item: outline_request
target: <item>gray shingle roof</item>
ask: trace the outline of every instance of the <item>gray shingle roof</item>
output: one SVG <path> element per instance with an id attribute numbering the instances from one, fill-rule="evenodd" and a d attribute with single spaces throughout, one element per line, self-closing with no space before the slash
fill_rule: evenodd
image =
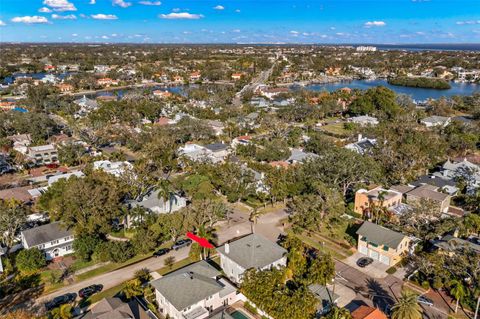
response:
<path id="1" fill-rule="evenodd" d="M 73 232 L 64 228 L 59 222 L 51 223 L 22 231 L 22 234 L 25 240 L 29 247 L 37 246 L 37 245 L 50 242 L 54 240 L 61 239 L 73 235 Z"/>
<path id="2" fill-rule="evenodd" d="M 225 249 L 225 245 L 218 248 L 217 251 L 226 256 L 245 269 L 256 268 L 262 268 L 275 262 L 282 258 L 287 252 L 286 250 L 275 243 L 257 234 L 252 234 L 229 243 L 229 253 L 226 253 Z"/>
<path id="3" fill-rule="evenodd" d="M 225 287 L 214 278 L 221 273 L 204 261 L 200 261 L 171 273 L 159 279 L 152 281 L 151 285 L 163 295 L 177 310 L 181 311 L 185 308 L 221 291 Z"/>
<path id="4" fill-rule="evenodd" d="M 357 231 L 358 235 L 366 237 L 366 241 L 379 245 L 385 245 L 391 248 L 397 248 L 398 246 L 405 237 L 402 233 L 396 232 L 387 228 L 381 226 L 367 221 L 365 221 Z"/>
<path id="5" fill-rule="evenodd" d="M 129 303 L 125 303 L 118 298 L 105 298 L 93 306 L 91 310 L 87 313 L 83 319 L 149 319 L 149 316 L 147 314 L 136 301 L 130 301 Z"/>

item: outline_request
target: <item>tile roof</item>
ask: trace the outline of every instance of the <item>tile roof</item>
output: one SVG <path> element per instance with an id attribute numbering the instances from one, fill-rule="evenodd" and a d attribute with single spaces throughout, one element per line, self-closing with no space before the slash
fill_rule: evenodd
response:
<path id="1" fill-rule="evenodd" d="M 387 316 L 381 311 L 377 308 L 369 307 L 370 306 L 361 305 L 361 306 L 351 313 L 353 319 L 387 319 Z"/>

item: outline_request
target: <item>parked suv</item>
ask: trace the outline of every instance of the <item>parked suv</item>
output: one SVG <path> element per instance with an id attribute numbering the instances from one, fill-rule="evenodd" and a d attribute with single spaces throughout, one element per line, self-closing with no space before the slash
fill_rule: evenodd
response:
<path id="1" fill-rule="evenodd" d="M 188 239 L 181 239 L 183 240 L 179 240 L 172 246 L 172 250 L 179 250 L 181 248 L 188 246 L 192 243 L 192 240 Z"/>
<path id="2" fill-rule="evenodd" d="M 168 248 L 163 248 L 153 253 L 154 258 L 155 257 L 159 257 L 164 255 L 168 253 L 171 250 Z"/>
<path id="3" fill-rule="evenodd" d="M 44 304 L 47 311 L 49 311 L 64 304 L 70 303 L 74 301 L 76 299 L 77 295 L 74 293 L 69 293 L 56 297 L 50 301 Z"/>
<path id="4" fill-rule="evenodd" d="M 87 298 L 96 293 L 101 291 L 103 289 L 103 285 L 92 285 L 81 289 L 78 293 L 81 298 Z"/>
<path id="5" fill-rule="evenodd" d="M 363 257 L 359 259 L 358 258 L 357 264 L 359 267 L 363 268 L 371 264 L 372 262 L 373 264 L 373 259 L 369 257 Z"/>

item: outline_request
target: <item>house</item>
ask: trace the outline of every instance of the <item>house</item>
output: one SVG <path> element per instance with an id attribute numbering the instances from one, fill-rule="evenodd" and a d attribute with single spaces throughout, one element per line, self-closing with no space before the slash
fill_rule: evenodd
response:
<path id="1" fill-rule="evenodd" d="M 266 88 L 261 90 L 261 94 L 269 99 L 273 99 L 276 96 L 281 94 L 285 94 L 289 93 L 289 89 L 287 88 L 282 87 L 280 88 Z"/>
<path id="2" fill-rule="evenodd" d="M 46 165 L 58 162 L 58 153 L 55 146 L 53 144 L 44 145 L 29 147 L 28 146 L 26 155 L 37 165 Z"/>
<path id="3" fill-rule="evenodd" d="M 445 127 L 451 122 L 451 118 L 450 117 L 436 116 L 432 116 L 425 118 L 420 121 L 423 124 L 427 127 Z"/>
<path id="4" fill-rule="evenodd" d="M 223 162 L 229 153 L 228 144 L 220 143 L 209 144 L 204 146 L 192 143 L 186 143 L 184 147 L 179 148 L 178 152 L 183 155 L 187 158 L 193 161 L 200 162 L 205 162 L 205 161 L 214 163 Z"/>
<path id="5" fill-rule="evenodd" d="M 47 260 L 51 260 L 58 257 L 61 257 L 74 252 L 73 247 L 74 236 L 72 231 L 65 229 L 59 222 L 55 222 L 25 230 L 21 232 L 21 238 L 22 244 L 25 249 L 29 249 L 36 247 L 44 253 Z"/>
<path id="6" fill-rule="evenodd" d="M 134 200 L 128 201 L 127 205 L 131 209 L 137 207 L 141 207 L 151 212 L 158 214 L 162 214 L 169 213 L 177 211 L 186 206 L 186 198 L 173 194 L 170 195 L 168 200 L 166 201 L 162 197 L 159 190 L 154 191 L 152 190 L 142 198 L 138 200 Z"/>
<path id="7" fill-rule="evenodd" d="M 210 151 L 212 157 L 216 159 L 218 161 L 222 161 L 228 156 L 229 152 L 229 144 L 221 143 L 212 143 L 214 144 L 210 144 L 203 146 L 209 151 Z"/>
<path id="8" fill-rule="evenodd" d="M 172 97 L 173 94 L 171 92 L 164 90 L 154 90 L 153 92 L 153 96 L 156 97 L 160 97 L 158 98 L 164 99 Z"/>
<path id="9" fill-rule="evenodd" d="M 29 134 L 18 134 L 14 135 L 8 136 L 7 137 L 8 140 L 12 141 L 13 145 L 13 149 L 18 152 L 24 154 L 26 154 L 28 150 L 28 146 L 32 143 L 31 135 Z"/>
<path id="10" fill-rule="evenodd" d="M 7 155 L 0 153 L 0 176 L 4 174 L 9 173 L 15 171 L 14 167 L 8 162 L 8 160 Z"/>
<path id="11" fill-rule="evenodd" d="M 313 153 L 307 152 L 302 151 L 304 150 L 298 149 L 291 149 L 291 153 L 290 157 L 286 160 L 289 164 L 294 164 L 301 163 L 310 159 L 314 159 L 319 157 L 319 155 Z"/>
<path id="12" fill-rule="evenodd" d="M 134 299 L 125 304 L 121 299 L 114 297 L 110 298 L 104 298 L 93 306 L 81 319 L 149 319 L 151 318 L 138 302 Z"/>
<path id="13" fill-rule="evenodd" d="M 361 116 L 353 117 L 352 117 L 348 119 L 348 121 L 359 125 L 362 126 L 376 126 L 379 122 L 377 118 L 366 115 Z"/>
<path id="14" fill-rule="evenodd" d="M 230 145 L 231 145 L 232 149 L 235 149 L 240 145 L 244 146 L 250 144 L 252 137 L 247 135 L 243 136 L 240 136 L 233 139 Z"/>
<path id="15" fill-rule="evenodd" d="M 396 264 L 402 259 L 402 255 L 406 254 L 409 250 L 410 238 L 400 233 L 370 222 L 366 220 L 357 231 L 358 237 L 358 251 L 362 254 L 369 256 L 373 259 L 389 266 L 392 266 Z"/>
<path id="16" fill-rule="evenodd" d="M 405 193 L 406 198 L 406 202 L 410 204 L 414 202 L 422 200 L 426 200 L 434 203 L 438 205 L 439 210 L 444 213 L 447 213 L 450 203 L 451 196 L 447 194 L 437 191 L 439 187 L 427 184 L 423 184 Z"/>
<path id="17" fill-rule="evenodd" d="M 110 87 L 110 86 L 114 85 L 118 85 L 118 80 L 114 80 L 110 78 L 101 78 L 97 80 L 97 84 L 100 86 Z"/>
<path id="18" fill-rule="evenodd" d="M 388 190 L 381 187 L 376 187 L 370 190 L 360 189 L 355 193 L 354 212 L 362 215 L 366 214 L 367 216 L 371 215 L 369 211 L 372 206 L 380 207 L 380 206 L 387 209 L 398 205 L 402 203 L 402 193 L 392 189 Z"/>
<path id="19" fill-rule="evenodd" d="M 332 309 L 332 305 L 335 305 L 340 297 L 340 296 L 334 293 L 330 289 L 323 285 L 316 284 L 312 284 L 308 286 L 308 288 L 318 301 L 317 311 L 317 315 L 321 316 L 327 313 Z"/>
<path id="20" fill-rule="evenodd" d="M 70 84 L 64 83 L 60 83 L 62 84 L 58 84 L 57 87 L 58 88 L 60 92 L 64 93 L 73 91 L 74 89 L 74 87 Z"/>
<path id="21" fill-rule="evenodd" d="M 472 191 L 480 187 L 480 165 L 475 164 L 471 162 L 465 158 L 459 161 L 454 161 L 448 160 L 443 164 L 440 172 L 433 174 L 446 179 L 450 179 L 454 181 L 458 178 L 462 178 L 468 182 L 467 188 Z"/>
<path id="22" fill-rule="evenodd" d="M 0 190 L 0 200 L 13 200 L 18 201 L 18 202 L 27 204 L 32 203 L 33 199 L 34 199 L 31 194 L 30 196 L 29 190 L 31 190 L 31 186 L 26 186 L 22 187 L 8 188 Z"/>
<path id="23" fill-rule="evenodd" d="M 417 187 L 423 185 L 431 185 L 436 187 L 439 191 L 447 193 L 449 195 L 454 196 L 458 191 L 455 181 L 451 179 L 447 179 L 434 175 L 423 175 L 418 178 L 414 181 L 408 184 L 412 187 Z"/>
<path id="24" fill-rule="evenodd" d="M 126 161 L 120 161 L 112 162 L 108 160 L 102 160 L 100 161 L 96 161 L 92 164 L 94 164 L 94 169 L 99 169 L 104 171 L 117 177 L 121 176 L 125 171 L 130 169 L 134 166 L 132 164 Z"/>
<path id="25" fill-rule="evenodd" d="M 439 239 L 432 242 L 433 246 L 440 251 L 449 255 L 452 255 L 458 252 L 462 253 L 467 250 L 471 250 L 480 255 L 480 239 L 473 240 L 473 238 L 469 240 L 458 238 L 458 232 L 457 230 L 451 235 L 446 235 Z"/>
<path id="26" fill-rule="evenodd" d="M 190 82 L 196 82 L 200 80 L 201 78 L 201 73 L 199 72 L 192 72 L 190 75 L 189 80 L 190 78 Z"/>
<path id="27" fill-rule="evenodd" d="M 83 97 L 74 101 L 73 103 L 79 106 L 81 108 L 75 113 L 79 116 L 84 116 L 90 112 L 97 109 L 98 108 L 98 104 L 95 100 L 87 98 L 85 95 Z"/>
<path id="28" fill-rule="evenodd" d="M 155 294 L 159 309 L 159 311 L 162 316 L 174 319 L 199 319 L 208 318 L 211 313 L 220 308 L 235 303 L 238 299 L 236 288 L 223 278 L 220 277 L 220 272 L 203 260 L 168 274 L 163 277 L 150 282 L 151 286 L 155 289 Z"/>
<path id="29" fill-rule="evenodd" d="M 362 305 L 356 309 L 351 313 L 352 319 L 388 319 L 388 318 L 382 311 L 377 308 L 372 307 L 364 305 Z"/>
<path id="30" fill-rule="evenodd" d="M 287 259 L 286 255 L 287 251 L 283 248 L 275 243 L 258 234 L 251 234 L 226 244 L 216 249 L 220 256 L 220 263 L 222 269 L 228 278 L 237 283 L 240 283 L 244 272 L 253 268 L 261 270 L 270 269 L 273 267 L 281 267 L 286 266 Z"/>
<path id="31" fill-rule="evenodd" d="M 222 135 L 224 131 L 225 127 L 223 123 L 221 121 L 215 120 L 205 120 L 206 124 L 213 130 L 216 136 Z"/>
<path id="32" fill-rule="evenodd" d="M 242 78 L 244 74 L 242 73 L 234 73 L 231 75 L 231 79 L 236 81 L 241 79 Z"/>
<path id="33" fill-rule="evenodd" d="M 376 139 L 370 139 L 359 134 L 356 142 L 347 144 L 345 148 L 353 151 L 358 153 L 362 155 L 369 154 L 373 148 L 376 144 Z"/>

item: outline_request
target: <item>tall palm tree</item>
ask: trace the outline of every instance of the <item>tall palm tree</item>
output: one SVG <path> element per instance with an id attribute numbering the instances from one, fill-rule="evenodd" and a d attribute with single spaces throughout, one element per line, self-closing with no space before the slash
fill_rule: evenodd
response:
<path id="1" fill-rule="evenodd" d="M 457 280 L 454 280 L 450 281 L 448 286 L 450 287 L 450 293 L 456 300 L 455 314 L 457 312 L 459 304 L 459 303 L 466 293 L 465 288 L 461 282 Z"/>
<path id="2" fill-rule="evenodd" d="M 328 319 L 351 319 L 352 317 L 350 313 L 347 309 L 343 308 L 340 308 L 336 306 L 334 306 L 331 311 L 330 311 L 326 317 Z"/>
<path id="3" fill-rule="evenodd" d="M 411 292 L 402 292 L 402 294 L 398 301 L 392 308 L 392 312 L 391 319 L 421 319 L 422 315 L 421 308 L 417 300 L 417 295 Z"/>
<path id="4" fill-rule="evenodd" d="M 158 184 L 158 197 L 159 199 L 163 199 L 164 203 L 168 202 L 169 212 L 170 213 L 172 209 L 172 204 L 177 201 L 177 199 L 174 195 L 175 190 L 174 189 L 173 184 L 167 179 L 160 179 L 160 180 Z"/>

